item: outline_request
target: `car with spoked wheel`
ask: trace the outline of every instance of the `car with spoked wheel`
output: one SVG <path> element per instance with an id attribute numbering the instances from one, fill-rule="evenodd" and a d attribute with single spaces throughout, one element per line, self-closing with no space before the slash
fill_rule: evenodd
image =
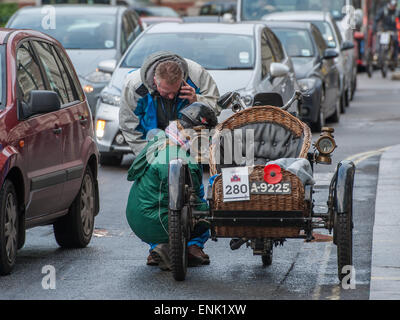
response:
<path id="1" fill-rule="evenodd" d="M 99 153 L 95 142 L 93 124 L 89 105 L 74 68 L 65 50 L 57 40 L 40 32 L 29 30 L 21 30 L 0 28 L 0 180 L 0 275 L 8 275 L 16 263 L 17 251 L 24 246 L 26 229 L 38 226 L 53 225 L 56 242 L 63 248 L 82 248 L 88 246 L 93 233 L 95 216 L 99 213 L 99 196 L 97 174 Z"/>

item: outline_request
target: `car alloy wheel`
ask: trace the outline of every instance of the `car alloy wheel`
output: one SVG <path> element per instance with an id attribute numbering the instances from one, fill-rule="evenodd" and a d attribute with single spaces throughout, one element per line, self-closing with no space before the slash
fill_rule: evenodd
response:
<path id="1" fill-rule="evenodd" d="M 0 269 L 0 274 L 5 275 L 10 273 L 15 263 L 18 247 L 18 202 L 16 192 L 14 186 L 11 181 L 7 180 L 4 183 L 0 193 Z"/>
<path id="2" fill-rule="evenodd" d="M 79 192 L 70 207 L 67 215 L 60 218 L 54 223 L 54 232 L 57 242 L 61 247 L 68 248 L 85 248 L 89 243 L 93 234 L 96 198 L 95 187 L 95 179 L 91 170 L 88 166 L 85 171 Z"/>
<path id="3" fill-rule="evenodd" d="M 17 211 L 14 196 L 11 192 L 7 196 L 6 204 L 6 208 L 5 235 L 6 251 L 9 261 L 12 261 L 12 257 L 13 257 L 16 251 L 17 247 Z"/>
<path id="4" fill-rule="evenodd" d="M 92 177 L 88 174 L 86 174 L 83 182 L 81 190 L 80 205 L 81 210 L 80 210 L 82 222 L 83 230 L 84 234 L 89 237 L 92 232 L 94 221 L 94 191 Z"/>

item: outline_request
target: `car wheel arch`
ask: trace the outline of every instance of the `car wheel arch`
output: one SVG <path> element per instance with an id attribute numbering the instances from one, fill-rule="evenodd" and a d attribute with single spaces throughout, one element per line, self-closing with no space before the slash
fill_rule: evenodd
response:
<path id="1" fill-rule="evenodd" d="M 96 197 L 95 202 L 95 215 L 96 217 L 99 212 L 100 208 L 99 191 L 97 176 L 98 174 L 98 162 L 99 160 L 97 155 L 96 154 L 92 154 L 89 158 L 88 162 L 87 163 L 87 167 L 89 167 L 93 175 L 95 188 L 95 193 Z"/>
<path id="2" fill-rule="evenodd" d="M 25 185 L 23 175 L 21 170 L 17 167 L 13 167 L 7 174 L 7 175 L 3 182 L 8 179 L 9 180 L 14 184 L 15 190 L 17 194 L 17 198 L 18 202 L 20 205 L 19 211 L 20 215 L 24 212 L 25 208 Z"/>
<path id="3" fill-rule="evenodd" d="M 23 175 L 21 170 L 17 167 L 13 167 L 8 173 L 6 177 L 3 182 L 3 184 L 7 180 L 13 184 L 17 199 L 18 206 L 17 211 L 18 209 L 18 241 L 17 250 L 21 249 L 24 245 L 25 241 L 25 233 L 26 229 L 25 224 L 25 185 Z"/>

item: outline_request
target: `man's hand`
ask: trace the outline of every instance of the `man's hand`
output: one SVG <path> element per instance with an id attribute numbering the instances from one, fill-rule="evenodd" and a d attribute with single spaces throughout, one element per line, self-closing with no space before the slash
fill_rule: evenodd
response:
<path id="1" fill-rule="evenodd" d="M 187 99 L 189 102 L 191 104 L 197 101 L 197 97 L 196 94 L 195 89 L 188 84 L 184 81 L 183 80 L 183 84 L 180 90 L 180 93 L 179 98 L 183 99 Z"/>

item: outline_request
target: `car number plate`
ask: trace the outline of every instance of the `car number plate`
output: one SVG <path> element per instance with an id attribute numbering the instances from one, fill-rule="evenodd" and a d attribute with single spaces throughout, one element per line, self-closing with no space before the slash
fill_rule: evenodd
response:
<path id="1" fill-rule="evenodd" d="M 245 201 L 250 201 L 249 178 L 248 167 L 238 167 L 236 168 L 222 168 L 223 192 L 223 202 Z"/>
<path id="2" fill-rule="evenodd" d="M 380 37 L 380 44 L 384 45 L 388 45 L 390 42 L 390 34 L 388 33 L 382 33 Z"/>
<path id="3" fill-rule="evenodd" d="M 285 195 L 289 195 L 292 193 L 291 184 L 290 182 L 283 182 L 275 184 L 269 184 L 265 182 L 253 182 L 251 183 L 250 192 L 252 194 L 259 194 L 278 195 L 280 194 Z"/>

